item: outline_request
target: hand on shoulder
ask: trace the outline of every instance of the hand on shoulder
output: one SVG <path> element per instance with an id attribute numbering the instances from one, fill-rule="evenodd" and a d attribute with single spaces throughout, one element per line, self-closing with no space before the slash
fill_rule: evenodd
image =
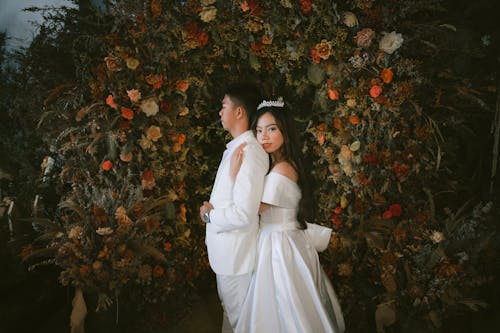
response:
<path id="1" fill-rule="evenodd" d="M 244 142 L 239 146 L 234 151 L 230 161 L 231 175 L 234 181 L 241 167 L 241 165 L 243 161 L 243 153 L 248 143 Z"/>
<path id="2" fill-rule="evenodd" d="M 294 167 L 290 163 L 286 161 L 283 161 L 276 164 L 271 171 L 282 175 L 287 177 L 293 181 L 296 182 L 298 181 L 298 174 Z"/>

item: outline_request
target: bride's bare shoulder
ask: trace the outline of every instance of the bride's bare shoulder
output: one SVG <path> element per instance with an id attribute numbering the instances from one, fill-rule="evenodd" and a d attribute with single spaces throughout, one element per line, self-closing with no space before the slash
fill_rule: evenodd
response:
<path id="1" fill-rule="evenodd" d="M 271 171 L 271 172 L 275 172 L 282 175 L 287 177 L 293 181 L 296 182 L 298 181 L 298 174 L 294 167 L 288 162 L 284 161 L 276 164 Z"/>

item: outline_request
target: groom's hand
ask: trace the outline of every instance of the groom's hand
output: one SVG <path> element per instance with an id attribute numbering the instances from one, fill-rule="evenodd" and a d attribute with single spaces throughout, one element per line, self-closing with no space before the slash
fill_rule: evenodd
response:
<path id="1" fill-rule="evenodd" d="M 199 210 L 201 220 L 204 221 L 204 214 L 209 211 L 215 208 L 213 206 L 210 202 L 204 201 L 202 206 L 200 208 L 200 212 Z"/>

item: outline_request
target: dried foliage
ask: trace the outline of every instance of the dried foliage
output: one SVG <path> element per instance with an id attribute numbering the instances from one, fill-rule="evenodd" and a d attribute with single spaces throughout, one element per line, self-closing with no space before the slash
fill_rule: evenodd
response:
<path id="1" fill-rule="evenodd" d="M 185 296 L 196 277 L 207 272 L 203 227 L 197 219 L 198 203 L 207 198 L 224 140 L 217 116 L 223 83 L 245 77 L 260 82 L 269 95 L 281 95 L 290 104 L 303 131 L 304 151 L 313 162 L 311 171 L 316 179 L 318 223 L 334 227 L 336 233 L 321 260 L 340 295 L 349 331 L 383 331 L 386 326 L 440 328 L 443 319 L 466 308 L 476 310 L 484 306 L 477 289 L 493 281 L 493 270 L 478 270 L 478 263 L 499 267 L 495 260 L 497 233 L 497 206 L 477 200 L 470 191 L 464 201 L 465 176 L 452 173 L 450 167 L 459 160 L 453 134 L 442 130 L 451 128 L 449 115 L 460 102 L 443 103 L 444 98 L 452 99 L 456 92 L 490 113 L 495 90 L 482 89 L 429 59 L 431 53 L 442 55 L 433 39 L 445 38 L 455 26 L 431 19 L 443 10 L 439 1 L 386 1 L 356 0 L 340 2 L 305 0 L 255 1 L 123 1 L 117 1 L 104 13 L 95 13 L 96 24 L 84 23 L 70 52 L 75 66 L 74 81 L 59 82 L 45 98 L 39 124 L 44 140 L 55 148 L 42 165 L 44 180 L 56 188 L 62 199 L 53 219 L 47 248 L 56 250 L 55 262 L 62 267 L 61 282 L 99 293 L 105 301 L 128 286 L 140 286 L 144 302 L 166 301 L 172 293 Z M 430 15 L 417 21 L 407 20 L 417 13 Z"/>

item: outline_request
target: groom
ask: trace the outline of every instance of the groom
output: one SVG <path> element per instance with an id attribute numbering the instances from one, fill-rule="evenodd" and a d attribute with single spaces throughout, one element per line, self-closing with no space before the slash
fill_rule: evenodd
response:
<path id="1" fill-rule="evenodd" d="M 251 116 L 255 111 L 262 98 L 260 92 L 254 85 L 243 83 L 230 85 L 226 90 L 219 113 L 223 128 L 230 133 L 233 139 L 227 144 L 217 172 L 209 202 L 204 202 L 200 209 L 200 216 L 206 224 L 206 242 L 208 255 L 211 268 L 216 274 L 217 287 L 224 311 L 224 318 L 222 332 L 232 332 L 236 326 L 240 313 L 240 309 L 245 297 L 250 281 L 256 258 L 257 238 L 259 225 L 258 212 L 264 185 L 264 178 L 269 168 L 269 157 L 256 140 L 252 132 L 249 128 Z M 244 157 L 240 170 L 234 181 L 231 175 L 230 161 L 236 148 L 246 142 Z"/>

